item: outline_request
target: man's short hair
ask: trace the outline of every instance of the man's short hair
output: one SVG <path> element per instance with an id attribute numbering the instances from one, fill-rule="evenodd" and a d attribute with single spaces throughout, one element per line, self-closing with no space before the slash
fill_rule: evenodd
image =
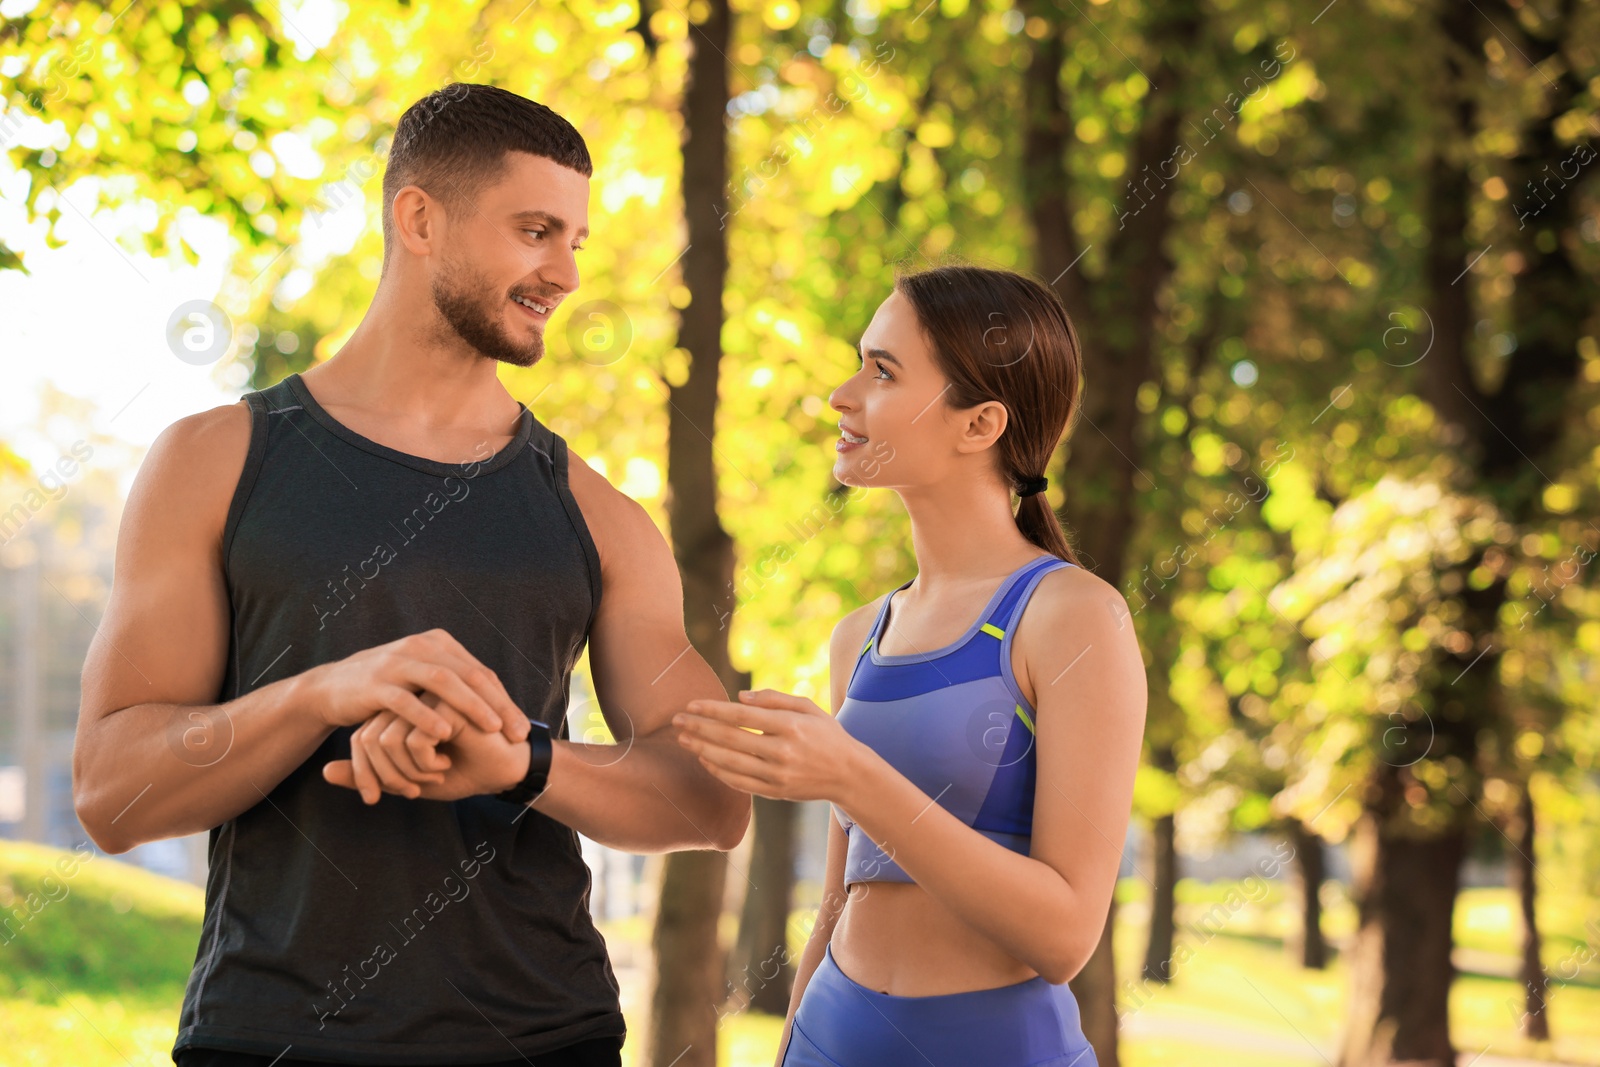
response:
<path id="1" fill-rule="evenodd" d="M 442 202 L 452 212 L 471 204 L 482 189 L 505 173 L 507 152 L 520 151 L 552 160 L 587 177 L 592 176 L 592 164 L 585 141 L 575 126 L 546 106 L 494 85 L 453 82 L 410 105 L 399 121 L 387 159 L 383 182 L 384 269 L 394 243 L 392 207 L 395 194 L 407 185 L 417 185 Z"/>

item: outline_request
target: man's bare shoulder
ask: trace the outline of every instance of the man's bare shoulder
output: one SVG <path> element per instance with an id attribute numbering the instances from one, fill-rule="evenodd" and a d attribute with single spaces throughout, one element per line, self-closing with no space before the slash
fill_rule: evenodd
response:
<path id="1" fill-rule="evenodd" d="M 568 484 L 584 518 L 601 560 L 602 572 L 606 571 L 612 562 L 657 552 L 668 543 L 647 510 L 636 500 L 614 486 L 569 446 L 568 451 Z"/>
<path id="2" fill-rule="evenodd" d="M 252 425 L 252 413 L 248 404 L 242 399 L 232 403 L 221 405 L 180 418 L 171 424 L 160 436 L 173 438 L 186 445 L 223 450 L 234 449 L 242 455 L 248 448 Z"/>
<path id="3" fill-rule="evenodd" d="M 240 474 L 248 452 L 252 431 L 252 413 L 248 404 L 241 400 L 231 404 L 221 405 L 180 418 L 167 427 L 155 440 L 146 461 L 159 460 L 164 467 L 177 466 L 194 473 Z"/>
<path id="4" fill-rule="evenodd" d="M 135 512 L 148 515 L 184 513 L 178 522 L 220 531 L 247 458 L 252 430 L 252 414 L 248 405 L 242 401 L 198 412 L 176 420 L 157 436 L 141 466 L 128 502 Z M 140 509 L 139 504 L 160 504 L 154 513 Z"/>

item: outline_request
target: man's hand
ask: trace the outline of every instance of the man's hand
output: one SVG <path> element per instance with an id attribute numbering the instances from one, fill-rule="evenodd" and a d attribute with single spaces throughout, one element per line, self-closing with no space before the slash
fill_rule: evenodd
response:
<path id="1" fill-rule="evenodd" d="M 307 671 L 311 707 L 330 727 L 349 726 L 367 722 L 384 711 L 443 740 L 453 737 L 463 716 L 483 731 L 502 731 L 509 745 L 525 740 L 530 725 L 526 716 L 511 699 L 495 672 L 476 659 L 447 631 L 435 629 L 402 638 Z M 424 693 L 435 698 L 430 704 L 419 698 Z M 442 701 L 449 709 L 437 708 Z"/>
<path id="2" fill-rule="evenodd" d="M 381 712 L 356 730 L 351 739 L 351 759 L 328 762 L 323 769 L 326 781 L 361 792 L 364 803 L 375 804 L 384 791 L 411 798 L 447 801 L 500 792 L 517 784 L 527 773 L 532 749 L 526 738 L 533 726 L 520 711 L 522 740 L 513 744 L 503 731 L 488 732 L 478 728 L 432 693 L 423 693 L 418 701 L 432 713 L 442 715 L 451 726 L 451 738 L 445 741 L 389 711 Z"/>

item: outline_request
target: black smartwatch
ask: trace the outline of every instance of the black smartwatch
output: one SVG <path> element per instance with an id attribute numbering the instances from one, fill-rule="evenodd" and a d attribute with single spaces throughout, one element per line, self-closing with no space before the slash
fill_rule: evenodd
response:
<path id="1" fill-rule="evenodd" d="M 542 722 L 531 721 L 532 728 L 527 740 L 530 745 L 530 759 L 527 773 L 521 782 L 509 789 L 495 795 L 498 799 L 521 806 L 526 806 L 538 797 L 546 789 L 553 748 L 550 728 Z"/>

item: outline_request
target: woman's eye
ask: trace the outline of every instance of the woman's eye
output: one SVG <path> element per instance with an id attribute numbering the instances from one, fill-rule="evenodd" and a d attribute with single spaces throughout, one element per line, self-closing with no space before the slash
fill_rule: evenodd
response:
<path id="1" fill-rule="evenodd" d="M 880 361 L 874 359 L 874 363 L 881 373 L 876 376 L 879 380 L 894 380 L 892 374 L 888 374 L 884 369 L 885 365 Z M 864 366 L 864 359 L 858 352 L 858 370 Z"/>

